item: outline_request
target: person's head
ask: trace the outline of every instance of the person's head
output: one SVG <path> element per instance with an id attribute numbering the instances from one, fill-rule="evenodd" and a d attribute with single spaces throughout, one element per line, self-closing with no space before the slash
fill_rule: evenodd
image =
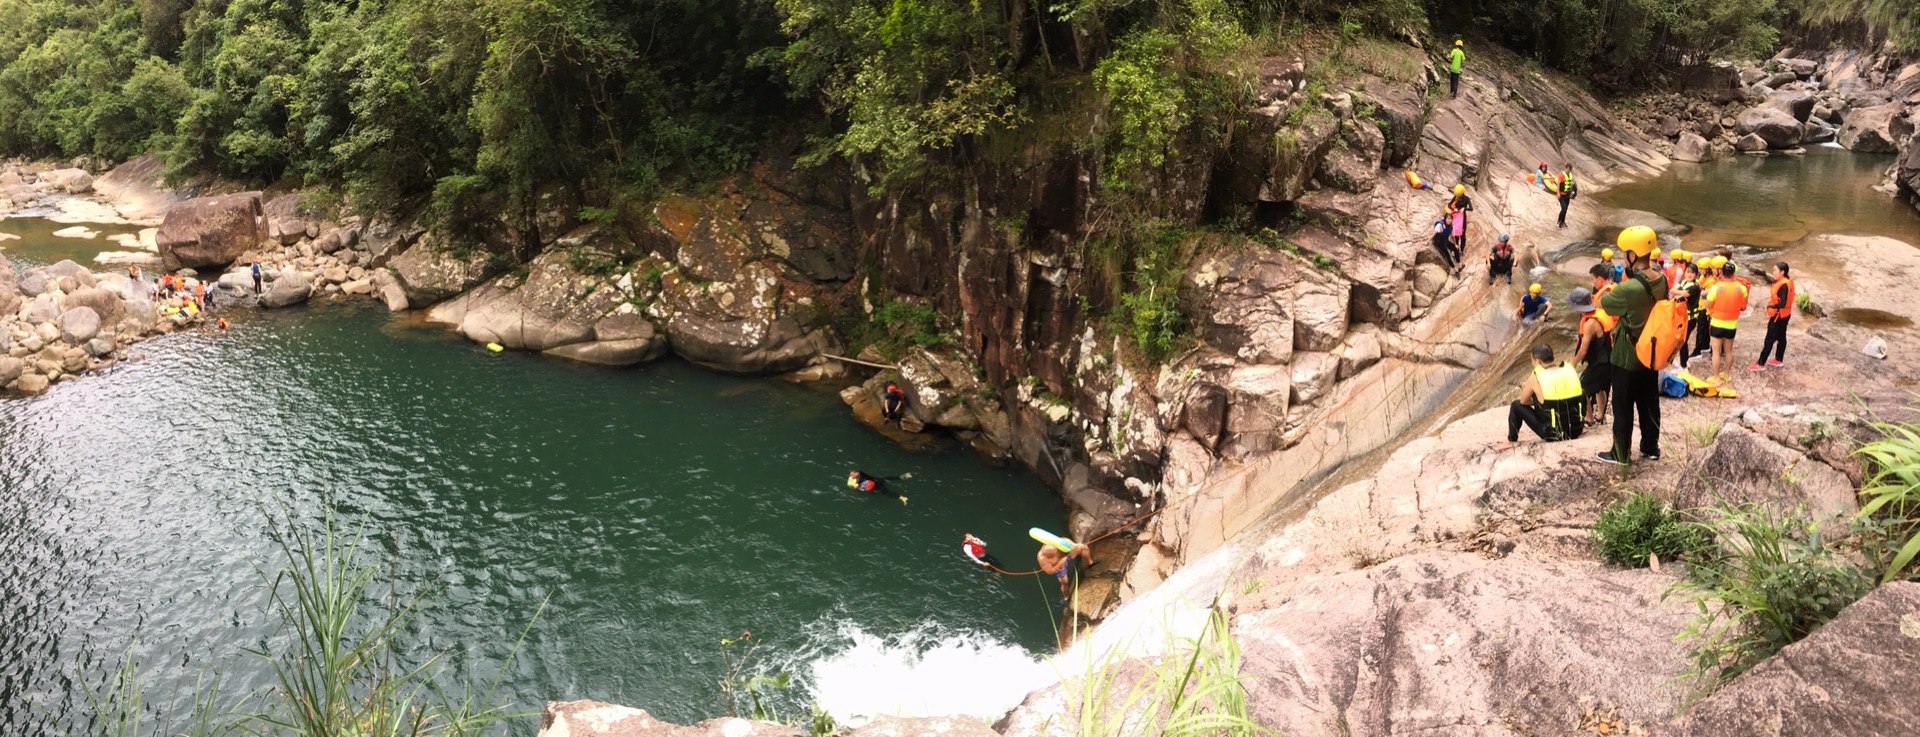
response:
<path id="1" fill-rule="evenodd" d="M 1590 276 L 1596 289 L 1606 284 L 1612 283 L 1612 271 L 1606 264 L 1602 263 L 1591 267 L 1589 271 Z"/>
<path id="2" fill-rule="evenodd" d="M 1729 262 L 1723 265 L 1720 272 L 1723 278 L 1731 278 L 1735 276 L 1737 271 L 1736 267 L 1733 263 Z"/>
<path id="3" fill-rule="evenodd" d="M 1534 345 L 1531 351 L 1531 357 L 1536 366 L 1545 366 L 1551 364 L 1554 360 L 1554 353 L 1552 348 L 1544 343 Z"/>
<path id="4" fill-rule="evenodd" d="M 1457 38 L 1454 44 L 1454 47 L 1459 48 L 1463 48 L 1463 41 Z"/>
<path id="5" fill-rule="evenodd" d="M 1065 555 L 1052 545 L 1046 544 L 1042 544 L 1039 553 L 1040 556 L 1050 562 L 1059 560 Z"/>
<path id="6" fill-rule="evenodd" d="M 1544 171 L 1548 170 L 1548 163 L 1543 161 L 1538 164 L 1538 168 L 1540 171 Z"/>
<path id="7" fill-rule="evenodd" d="M 1775 264 L 1774 269 L 1774 279 L 1780 279 L 1788 278 L 1790 275 L 1790 265 L 1786 262 L 1782 261 Z"/>
<path id="8" fill-rule="evenodd" d="M 886 390 L 890 392 L 898 390 L 898 386 L 895 382 L 889 381 L 886 385 Z"/>
<path id="9" fill-rule="evenodd" d="M 1503 233 L 1497 237 L 1497 246 L 1505 247 L 1510 245 L 1510 235 Z"/>
<path id="10" fill-rule="evenodd" d="M 1630 268 L 1645 268 L 1654 252 L 1658 249 L 1658 235 L 1648 226 L 1633 226 L 1623 230 L 1616 240 L 1616 246 L 1622 253 L 1623 259 Z"/>
<path id="11" fill-rule="evenodd" d="M 1573 169 L 1573 165 L 1569 162 L 1563 162 L 1563 171 L 1568 173 L 1572 173 Z"/>
<path id="12" fill-rule="evenodd" d="M 1600 258 L 1603 263 L 1611 263 L 1615 256 L 1614 251 L 1610 248 L 1603 248 Z"/>
<path id="13" fill-rule="evenodd" d="M 1453 188 L 1453 194 L 1457 196 L 1464 195 L 1466 192 L 1466 188 L 1461 184 L 1456 184 Z"/>
<path id="14" fill-rule="evenodd" d="M 980 541 L 974 536 L 969 533 L 963 535 L 963 542 L 968 543 L 979 543 Z"/>
<path id="15" fill-rule="evenodd" d="M 1593 302 L 1593 292 L 1586 288 L 1576 288 L 1567 296 L 1567 304 L 1577 313 L 1592 313 L 1595 309 Z"/>
<path id="16" fill-rule="evenodd" d="M 1533 283 L 1528 288 L 1528 293 L 1533 296 L 1538 297 L 1542 292 L 1542 286 L 1538 283 Z"/>
<path id="17" fill-rule="evenodd" d="M 1651 260 L 1656 263 L 1661 261 L 1662 257 L 1662 250 L 1656 247 L 1651 254 Z"/>

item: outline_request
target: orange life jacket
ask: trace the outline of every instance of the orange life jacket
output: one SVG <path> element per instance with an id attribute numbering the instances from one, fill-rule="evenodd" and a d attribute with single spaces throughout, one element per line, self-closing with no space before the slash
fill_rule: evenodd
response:
<path id="1" fill-rule="evenodd" d="M 1748 305 L 1749 294 L 1746 285 L 1737 280 L 1724 280 L 1715 285 L 1710 297 L 1708 309 L 1711 318 L 1716 321 L 1737 321 L 1741 313 Z"/>
<path id="2" fill-rule="evenodd" d="M 1583 314 L 1581 320 L 1583 330 L 1586 323 L 1590 321 L 1598 321 L 1604 335 L 1611 335 L 1616 326 L 1618 319 L 1598 307 L 1591 313 Z"/>
<path id="3" fill-rule="evenodd" d="M 1772 285 L 1772 301 L 1768 304 L 1767 316 L 1772 319 L 1790 317 L 1795 303 L 1796 295 L 1795 286 L 1791 278 L 1784 278 Z"/>

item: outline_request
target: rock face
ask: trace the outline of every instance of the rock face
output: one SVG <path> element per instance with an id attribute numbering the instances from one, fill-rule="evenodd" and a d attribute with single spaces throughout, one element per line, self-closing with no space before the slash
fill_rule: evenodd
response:
<path id="1" fill-rule="evenodd" d="M 1785 112 L 1793 117 L 1796 121 L 1804 123 L 1810 118 L 1814 104 L 1813 96 L 1805 91 L 1791 90 L 1771 93 L 1768 97 L 1767 106 Z"/>
<path id="2" fill-rule="evenodd" d="M 258 245 L 261 239 L 260 218 L 263 210 L 259 191 L 238 194 L 194 199 L 178 203 L 169 211 L 155 237 L 165 269 L 171 271 L 187 268 L 201 268 L 225 266 Z"/>
<path id="3" fill-rule="evenodd" d="M 671 347 L 676 354 L 698 365 L 720 372 L 740 374 L 770 374 L 794 371 L 806 366 L 815 355 L 833 350 L 833 341 L 822 331 L 805 331 L 793 319 L 733 320 L 708 318 L 682 313 L 672 318 L 667 327 Z"/>
<path id="4" fill-rule="evenodd" d="M 1855 486 L 1845 475 L 1824 463 L 1781 445 L 1737 422 L 1729 421 L 1721 429 L 1712 444 L 1689 460 L 1690 472 L 1684 479 L 1682 488 L 1698 493 L 1703 498 L 1719 498 L 1731 503 L 1758 501 L 1778 502 L 1787 507 L 1804 505 L 1810 514 L 1832 520 L 1844 520 L 1855 511 Z"/>
<path id="5" fill-rule="evenodd" d="M 501 267 L 482 249 L 474 249 L 463 257 L 446 249 L 436 240 L 428 239 L 393 258 L 389 265 L 408 301 L 413 308 L 423 308 L 454 297 L 473 288 L 499 271 Z"/>
<path id="6" fill-rule="evenodd" d="M 12 314 L 18 310 L 23 300 L 21 292 L 16 283 L 16 277 L 4 253 L 0 253 L 0 317 Z"/>
<path id="7" fill-rule="evenodd" d="M 1801 122 L 1792 115 L 1777 108 L 1767 107 L 1756 107 L 1741 113 L 1737 121 L 1737 130 L 1742 135 L 1754 135 L 1765 141 L 1769 148 L 1788 148 L 1798 143 L 1802 132 Z"/>
<path id="8" fill-rule="evenodd" d="M 1673 157 L 1677 160 L 1691 162 L 1704 162 L 1710 158 L 1710 151 L 1708 143 L 1703 137 L 1691 132 L 1685 132 L 1680 135 L 1675 144 Z"/>
<path id="9" fill-rule="evenodd" d="M 1913 135 L 1915 129 L 1906 117 L 1905 106 L 1895 103 L 1854 110 L 1849 112 L 1835 139 L 1842 146 L 1852 151 L 1872 153 L 1893 153 L 1898 151 L 1898 146 Z"/>
<path id="10" fill-rule="evenodd" d="M 59 321 L 62 327 L 61 337 L 71 344 L 81 344 L 91 339 L 100 332 L 101 324 L 101 316 L 92 309 L 84 306 L 73 308 L 61 314 Z"/>
<path id="11" fill-rule="evenodd" d="M 1894 582 L 1881 587 L 1847 608 L 1823 627 L 1720 687 L 1715 693 L 1694 705 L 1675 722 L 1673 734 L 1689 737 L 1745 737 L 1751 735 L 1920 735 L 1920 699 L 1914 699 L 1909 668 L 1920 659 L 1920 582 Z"/>
<path id="12" fill-rule="evenodd" d="M 1735 149 L 1743 152 L 1760 151 L 1765 151 L 1769 145 L 1766 139 L 1755 133 L 1749 133 L 1736 140 L 1734 144 Z"/>
<path id="13" fill-rule="evenodd" d="M 259 299 L 261 306 L 268 308 L 283 308 L 302 303 L 308 300 L 313 292 L 313 286 L 304 275 L 296 271 L 286 271 L 276 278 Z"/>
<path id="14" fill-rule="evenodd" d="M 600 284 L 600 280 L 579 275 L 566 266 L 564 253 L 554 251 L 543 254 L 527 265 L 525 281 L 513 275 L 505 276 L 433 309 L 430 318 L 455 325 L 466 336 L 480 343 L 498 343 L 510 349 L 540 351 L 590 340 L 595 323 L 626 298 L 614 286 Z"/>

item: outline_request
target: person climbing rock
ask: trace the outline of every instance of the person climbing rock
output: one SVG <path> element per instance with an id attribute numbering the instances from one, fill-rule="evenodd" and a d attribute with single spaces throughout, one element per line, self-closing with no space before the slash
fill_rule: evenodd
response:
<path id="1" fill-rule="evenodd" d="M 254 285 L 254 290 L 257 297 L 262 292 L 263 272 L 259 262 L 256 260 L 251 263 L 251 274 Z"/>
<path id="2" fill-rule="evenodd" d="M 1054 575 L 1059 582 L 1062 598 L 1060 604 L 1065 607 L 1069 602 L 1073 584 L 1070 580 L 1073 576 L 1072 558 L 1081 558 L 1088 569 L 1095 564 L 1088 546 L 1074 543 L 1070 553 L 1063 553 L 1051 545 L 1042 544 L 1037 554 L 1037 563 L 1043 572 Z"/>
<path id="3" fill-rule="evenodd" d="M 1511 447 L 1519 442 L 1519 431 L 1523 424 L 1544 441 L 1557 442 L 1580 437 L 1584 428 L 1582 383 L 1580 377 L 1571 364 L 1554 365 L 1555 355 L 1551 347 L 1545 344 L 1538 344 L 1531 351 L 1533 371 L 1523 384 L 1519 398 L 1510 404 L 1507 444 L 1502 447 Z"/>
<path id="4" fill-rule="evenodd" d="M 1553 189 L 1558 194 L 1559 211 L 1557 228 L 1566 228 L 1566 216 L 1571 203 L 1578 193 L 1578 186 L 1573 174 L 1573 165 L 1569 162 L 1563 165 L 1563 172 L 1555 179 Z"/>
<path id="5" fill-rule="evenodd" d="M 875 477 L 858 470 L 852 470 L 849 475 L 847 483 L 848 487 L 868 494 L 878 494 L 895 497 L 900 500 L 903 505 L 908 503 L 908 498 L 891 489 L 885 482 L 894 481 L 910 478 L 910 474 L 898 476 Z"/>
<path id="6" fill-rule="evenodd" d="M 1617 320 L 1594 304 L 1593 291 L 1586 288 L 1578 288 L 1568 295 L 1568 303 L 1580 316 L 1578 338 L 1571 364 L 1584 366 L 1579 379 L 1584 390 L 1585 418 L 1589 424 L 1600 424 L 1605 422 L 1611 382 L 1611 335 Z"/>
<path id="7" fill-rule="evenodd" d="M 1545 319 L 1550 312 L 1552 307 L 1549 299 L 1542 294 L 1542 285 L 1535 283 L 1529 286 L 1527 294 L 1523 295 L 1520 301 L 1520 305 L 1515 312 L 1514 319 L 1526 325 L 1535 325 Z"/>
<path id="8" fill-rule="evenodd" d="M 1465 57 L 1462 41 L 1457 39 L 1451 52 L 1449 69 L 1450 75 L 1450 98 L 1457 99 L 1459 83 L 1463 68 Z"/>
<path id="9" fill-rule="evenodd" d="M 1708 381 L 1726 382 L 1730 380 L 1732 361 L 1731 347 L 1736 337 L 1741 314 L 1749 305 L 1750 293 L 1745 283 L 1734 278 L 1736 270 L 1733 264 L 1727 263 L 1721 266 L 1719 277 L 1714 285 L 1703 298 L 1707 306 L 1712 342 L 1712 356 L 1711 363 L 1713 375 Z"/>
<path id="10" fill-rule="evenodd" d="M 897 427 L 901 427 L 906 407 L 907 398 L 905 393 L 895 382 L 888 382 L 883 392 L 882 414 L 885 421 Z"/>
<path id="11" fill-rule="evenodd" d="M 1455 252 L 1464 253 L 1466 245 L 1468 224 L 1467 213 L 1473 210 L 1472 200 L 1467 194 L 1464 185 L 1455 184 L 1453 195 L 1446 208 L 1451 227 L 1451 235 Z"/>
<path id="12" fill-rule="evenodd" d="M 1514 266 L 1514 251 L 1508 234 L 1501 234 L 1498 238 L 1496 243 L 1490 250 L 1488 258 L 1488 286 L 1493 285 L 1496 279 L 1504 277 L 1507 284 L 1511 285 Z"/>
<path id="13" fill-rule="evenodd" d="M 1445 265 L 1449 272 L 1457 274 L 1463 265 L 1462 256 L 1453 246 L 1449 218 L 1443 217 L 1435 221 L 1431 244 L 1441 256 Z"/>
<path id="14" fill-rule="evenodd" d="M 963 543 L 963 553 L 970 559 L 978 565 L 998 568 L 1002 566 L 999 560 L 987 552 L 987 545 L 980 539 L 970 534 L 964 534 Z"/>
<path id="15" fill-rule="evenodd" d="M 1598 460 L 1624 465 L 1632 448 L 1632 434 L 1637 413 L 1641 435 L 1640 452 L 1645 459 L 1660 460 L 1659 433 L 1660 416 L 1658 367 L 1643 366 L 1638 358 L 1636 345 L 1656 304 L 1669 296 L 1665 277 L 1651 268 L 1651 254 L 1657 248 L 1658 236 L 1647 226 L 1632 226 L 1622 231 L 1616 240 L 1632 278 L 1619 284 L 1602 298 L 1599 307 L 1618 319 L 1612 338 L 1612 377 L 1613 447 L 1597 455 Z"/>
<path id="16" fill-rule="evenodd" d="M 1790 276 L 1790 265 L 1786 262 L 1777 262 L 1772 274 L 1771 298 L 1767 306 L 1767 331 L 1759 359 L 1750 367 L 1750 371 L 1763 371 L 1767 366 L 1783 367 L 1787 341 L 1787 329 L 1795 304 L 1796 296 L 1794 283 Z M 1769 352 L 1774 352 L 1774 359 L 1768 360 Z"/>

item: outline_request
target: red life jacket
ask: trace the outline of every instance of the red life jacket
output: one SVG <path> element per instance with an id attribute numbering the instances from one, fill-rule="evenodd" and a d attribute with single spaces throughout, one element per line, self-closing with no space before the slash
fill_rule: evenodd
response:
<path id="1" fill-rule="evenodd" d="M 977 540 L 967 540 L 962 542 L 967 553 L 976 558 L 983 557 L 986 553 L 986 547 Z"/>

